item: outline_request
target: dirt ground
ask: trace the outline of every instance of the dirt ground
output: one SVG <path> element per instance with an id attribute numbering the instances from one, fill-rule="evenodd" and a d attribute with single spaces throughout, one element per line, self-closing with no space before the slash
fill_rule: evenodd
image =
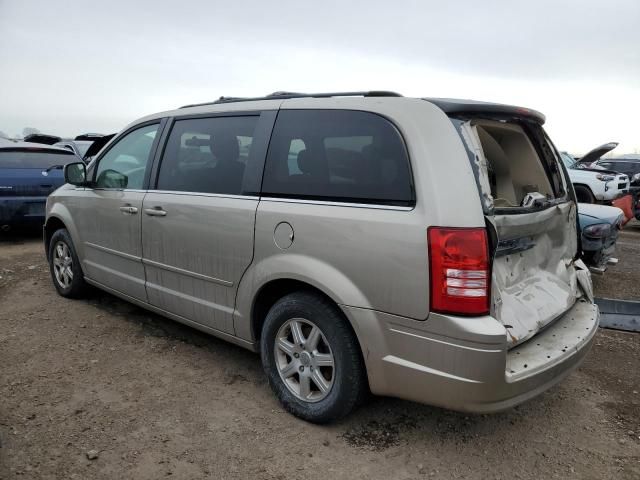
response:
<path id="1" fill-rule="evenodd" d="M 227 479 L 417 479 L 422 478 L 525 479 L 529 478 L 640 479 L 640 334 L 601 330 L 585 363 L 563 383 L 530 402 L 501 414 L 472 416 L 388 398 L 375 398 L 342 422 L 329 426 L 312 426 L 285 413 L 270 391 L 254 354 L 142 310 L 96 290 L 87 300 L 71 301 L 59 297 L 52 286 L 38 233 L 0 236 L 0 478 L 67 479 Z M 618 249 L 620 264 L 595 280 L 598 296 L 640 298 L 640 224 L 624 231 Z"/>

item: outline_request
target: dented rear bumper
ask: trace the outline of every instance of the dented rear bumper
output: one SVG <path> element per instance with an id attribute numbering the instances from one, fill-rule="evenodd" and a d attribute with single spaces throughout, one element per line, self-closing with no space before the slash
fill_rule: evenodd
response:
<path id="1" fill-rule="evenodd" d="M 482 413 L 499 411 L 512 407 L 538 395 L 561 380 L 579 365 L 588 351 L 597 330 L 599 319 L 598 306 L 582 298 L 567 312 L 529 340 L 509 350 L 504 326 L 491 317 L 465 318 L 433 314 L 423 323 L 369 310 L 343 307 L 355 326 L 359 338 L 367 338 L 367 344 L 363 346 L 372 393 L 393 396 L 455 410 Z"/>

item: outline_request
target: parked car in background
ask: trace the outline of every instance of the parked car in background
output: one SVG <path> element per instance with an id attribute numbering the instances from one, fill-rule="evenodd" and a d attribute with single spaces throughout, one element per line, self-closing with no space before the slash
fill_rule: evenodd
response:
<path id="1" fill-rule="evenodd" d="M 636 158 L 611 158 L 598 160 L 592 164 L 593 169 L 599 167 L 608 170 L 626 174 L 631 179 L 631 186 L 640 187 L 640 157 Z"/>
<path id="2" fill-rule="evenodd" d="M 81 134 L 76 136 L 73 140 L 80 141 L 94 141 L 106 135 L 99 133 L 84 133 L 86 134 Z"/>
<path id="3" fill-rule="evenodd" d="M 114 135 L 89 134 L 85 134 L 76 137 L 74 140 L 65 140 L 54 144 L 54 146 L 67 149 L 73 152 L 87 163 Z"/>
<path id="4" fill-rule="evenodd" d="M 87 165 L 80 161 L 66 166 L 67 184 L 49 196 L 44 238 L 53 284 L 61 296 L 78 297 L 89 283 L 151 310 L 261 353 L 263 368 L 274 393 L 288 411 L 309 421 L 327 422 L 349 413 L 369 391 L 464 411 L 487 412 L 505 409 L 534 397 L 561 380 L 584 359 L 597 329 L 599 316 L 593 297 L 590 273 L 578 256 L 578 214 L 572 188 L 542 127 L 546 117 L 531 109 L 462 100 L 407 98 L 388 92 L 303 95 L 282 92 L 257 99 L 226 99 L 148 116 L 128 126 Z"/>
<path id="5" fill-rule="evenodd" d="M 62 168 L 50 169 L 55 166 L 61 166 L 77 161 L 78 157 L 68 150 L 36 143 L 17 142 L 17 143 L 0 144 L 0 228 L 7 230 L 14 226 L 36 226 L 44 224 L 46 197 L 64 183 Z"/>
<path id="6" fill-rule="evenodd" d="M 88 149 L 92 145 L 93 141 L 85 141 L 65 140 L 67 141 L 56 142 L 53 146 L 67 149 L 75 154 L 82 159 L 83 159 Z"/>
<path id="7" fill-rule="evenodd" d="M 593 164 L 594 168 L 602 168 L 619 172 L 628 175 L 630 179 L 630 193 L 633 199 L 632 204 L 633 216 L 640 221 L 640 155 L 624 155 L 624 156 L 607 159 L 603 159 L 599 160 Z"/>
<path id="8" fill-rule="evenodd" d="M 24 137 L 23 141 L 29 143 L 35 143 L 48 145 L 52 145 L 62 140 L 62 138 L 58 136 L 39 133 L 33 133 L 35 134 L 30 134 Z"/>
<path id="9" fill-rule="evenodd" d="M 90 146 L 85 152 L 83 156 L 84 163 L 89 163 L 97 153 L 99 153 L 101 149 L 113 139 L 116 134 L 109 134 L 105 135 L 102 135 L 90 141 L 92 142 Z"/>
<path id="10" fill-rule="evenodd" d="M 613 171 L 626 174 L 630 180 L 629 194 L 631 198 L 627 199 L 624 198 L 613 201 L 611 205 L 622 208 L 628 220 L 634 217 L 640 220 L 640 155 L 629 154 L 613 158 L 599 159 L 589 163 L 579 163 L 592 169 Z"/>
<path id="11" fill-rule="evenodd" d="M 617 199 L 629 193 L 630 181 L 628 175 L 600 168 L 591 168 L 590 165 L 604 154 L 616 147 L 618 143 L 610 143 L 594 149 L 578 161 L 566 152 L 561 152 L 561 157 L 568 170 L 570 179 L 574 188 L 579 203 L 598 203 L 610 205 L 612 201 Z"/>
<path id="12" fill-rule="evenodd" d="M 606 270 L 608 264 L 618 262 L 613 257 L 618 234 L 623 225 L 624 215 L 621 209 L 610 206 L 578 203 L 578 211 L 581 234 L 581 241 L 583 253 L 583 259 L 593 272 L 602 273 Z"/>

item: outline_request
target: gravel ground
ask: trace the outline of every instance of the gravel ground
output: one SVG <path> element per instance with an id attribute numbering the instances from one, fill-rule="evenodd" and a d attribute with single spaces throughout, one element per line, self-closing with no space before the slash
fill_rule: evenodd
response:
<path id="1" fill-rule="evenodd" d="M 596 293 L 599 297 L 619 299 L 636 300 L 640 300 L 640 221 L 634 220 L 626 225 L 617 242 L 616 256 L 619 260 L 618 265 L 609 268 L 604 275 L 593 275 L 593 281 Z"/>
<path id="2" fill-rule="evenodd" d="M 341 423 L 329 426 L 310 425 L 284 413 L 269 390 L 256 355 L 130 305 L 98 290 L 85 300 L 71 301 L 59 297 L 51 284 L 38 233 L 0 236 L 0 478 L 65 479 L 253 478 L 258 479 L 319 479 L 520 478 L 639 479 L 640 469 L 640 335 L 601 329 L 584 365 L 563 383 L 524 405 L 500 414 L 471 416 L 394 399 L 375 398 Z M 622 234 L 619 247 L 620 264 L 595 280 L 598 296 L 640 297 L 640 226 L 636 224 Z"/>

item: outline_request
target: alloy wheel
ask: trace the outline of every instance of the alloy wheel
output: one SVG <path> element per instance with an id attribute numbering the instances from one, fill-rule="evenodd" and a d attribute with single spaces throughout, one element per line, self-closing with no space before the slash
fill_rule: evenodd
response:
<path id="1" fill-rule="evenodd" d="M 323 399 L 330 393 L 335 377 L 335 362 L 333 353 L 325 336 L 318 326 L 306 319 L 300 318 L 293 318 L 286 321 L 279 329 L 275 339 L 275 346 L 274 351 L 277 369 L 282 380 L 290 392 L 298 398 L 307 402 L 317 402 Z"/>
<path id="2" fill-rule="evenodd" d="M 62 241 L 58 241 L 55 246 L 53 252 L 53 265 L 55 278 L 59 285 L 64 289 L 70 288 L 73 281 L 73 261 L 70 249 L 66 243 Z"/>

